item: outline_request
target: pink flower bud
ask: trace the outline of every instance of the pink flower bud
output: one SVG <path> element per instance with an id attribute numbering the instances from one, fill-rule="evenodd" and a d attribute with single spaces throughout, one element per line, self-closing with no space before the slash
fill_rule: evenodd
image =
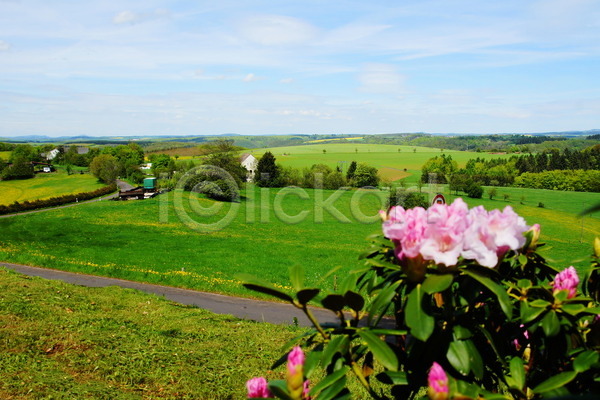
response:
<path id="1" fill-rule="evenodd" d="M 295 346 L 292 350 L 288 355 L 288 362 L 287 367 L 289 374 L 293 374 L 297 372 L 299 367 L 302 369 L 305 361 L 305 356 L 303 350 L 299 346 Z"/>
<path id="2" fill-rule="evenodd" d="M 257 377 L 251 379 L 246 382 L 246 386 L 248 391 L 248 398 L 274 398 L 268 388 L 266 379 L 263 377 Z"/>
<path id="3" fill-rule="evenodd" d="M 563 290 L 568 290 L 568 298 L 572 298 L 575 297 L 579 280 L 577 273 L 574 267 L 570 265 L 570 267 L 558 273 L 555 278 L 553 283 L 554 293 Z"/>
<path id="4" fill-rule="evenodd" d="M 429 394 L 430 398 L 435 399 L 446 399 L 448 395 L 448 378 L 445 372 L 441 366 L 436 362 L 434 362 L 429 372 L 428 379 L 429 390 Z"/>

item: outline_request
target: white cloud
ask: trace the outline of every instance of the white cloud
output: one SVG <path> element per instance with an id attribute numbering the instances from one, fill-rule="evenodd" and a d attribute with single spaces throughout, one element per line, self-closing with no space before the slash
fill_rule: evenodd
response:
<path id="1" fill-rule="evenodd" d="M 404 84 L 406 77 L 396 71 L 396 66 L 388 64 L 367 64 L 359 76 L 359 80 L 361 84 L 360 90 L 364 92 L 377 93 L 400 93 L 405 91 Z"/>
<path id="2" fill-rule="evenodd" d="M 6 51 L 10 49 L 10 44 L 2 40 L 0 40 L 0 51 Z"/>
<path id="3" fill-rule="evenodd" d="M 121 11 L 114 16 L 112 20 L 114 24 L 118 25 L 129 24 L 131 25 L 151 20 L 163 18 L 167 17 L 171 14 L 168 10 L 164 9 L 157 9 L 151 12 L 140 13 L 127 10 Z"/>
<path id="4" fill-rule="evenodd" d="M 276 15 L 257 15 L 245 19 L 239 22 L 238 28 L 242 38 L 261 45 L 270 46 L 274 46 L 296 44 L 305 44 L 315 37 L 317 30 L 314 26 L 300 19 L 286 16 Z"/>
<path id="5" fill-rule="evenodd" d="M 243 79 L 244 82 L 253 82 L 261 79 L 254 74 L 252 73 L 248 73 Z"/>

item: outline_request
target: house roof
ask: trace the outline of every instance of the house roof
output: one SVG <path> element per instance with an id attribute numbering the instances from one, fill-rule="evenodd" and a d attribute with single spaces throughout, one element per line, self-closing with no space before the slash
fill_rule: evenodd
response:
<path id="1" fill-rule="evenodd" d="M 245 154 L 242 154 L 240 159 L 241 161 L 242 162 L 249 158 L 250 157 L 254 158 L 254 156 L 253 155 L 248 153 L 243 153 Z"/>

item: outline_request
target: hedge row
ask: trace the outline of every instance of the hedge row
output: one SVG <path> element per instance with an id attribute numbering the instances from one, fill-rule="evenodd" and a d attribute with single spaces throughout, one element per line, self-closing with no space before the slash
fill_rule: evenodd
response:
<path id="1" fill-rule="evenodd" d="M 25 201 L 21 203 L 15 202 L 7 206 L 5 205 L 0 205 L 0 215 L 22 212 L 42 208 L 54 207 L 78 201 L 83 201 L 109 194 L 117 190 L 117 186 L 113 184 L 98 189 L 94 191 L 67 195 L 31 201 Z"/>

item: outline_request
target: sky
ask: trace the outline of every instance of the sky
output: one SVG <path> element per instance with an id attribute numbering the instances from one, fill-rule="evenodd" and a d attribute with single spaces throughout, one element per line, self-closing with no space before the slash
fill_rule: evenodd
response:
<path id="1" fill-rule="evenodd" d="M 247 135 L 284 134 L 364 134 L 410 132 L 451 133 L 521 133 L 600 129 L 600 0 L 472 0 L 319 1 L 253 0 L 186 1 L 0 0 L 0 137 L 31 135 L 65 136 L 84 135 L 98 136 L 205 135 L 232 133 Z"/>

